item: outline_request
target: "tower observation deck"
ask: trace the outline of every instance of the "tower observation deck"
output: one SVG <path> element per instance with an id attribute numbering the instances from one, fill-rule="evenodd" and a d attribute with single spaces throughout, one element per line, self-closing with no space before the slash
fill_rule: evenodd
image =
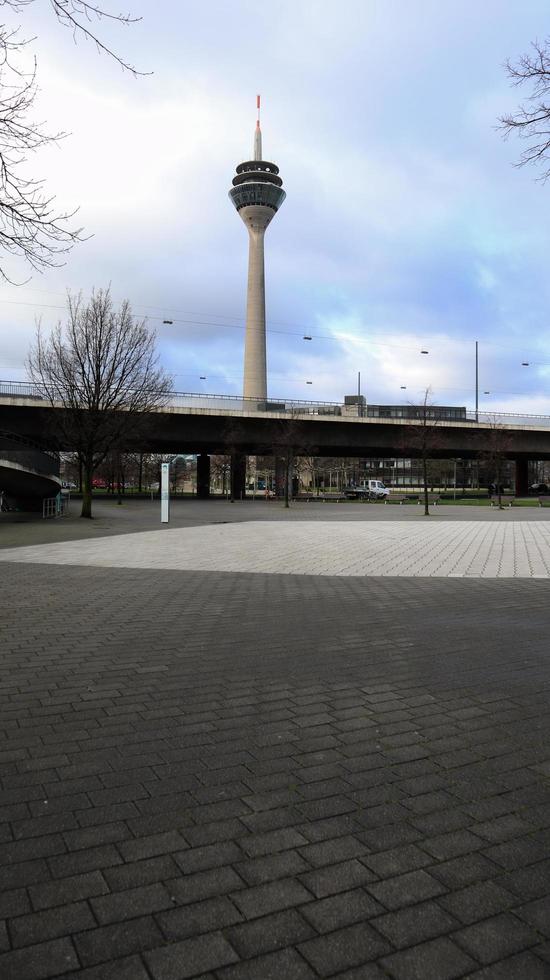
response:
<path id="1" fill-rule="evenodd" d="M 246 226 L 249 234 L 249 253 L 243 396 L 265 400 L 267 394 L 264 240 L 265 230 L 286 197 L 278 166 L 262 159 L 262 137 L 260 125 L 260 96 L 257 100 L 258 115 L 254 140 L 254 159 L 238 165 L 229 195 L 235 207 Z"/>

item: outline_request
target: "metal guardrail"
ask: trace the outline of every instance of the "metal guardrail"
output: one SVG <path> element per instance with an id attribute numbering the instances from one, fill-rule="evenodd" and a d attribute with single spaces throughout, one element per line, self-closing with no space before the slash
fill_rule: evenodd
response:
<path id="1" fill-rule="evenodd" d="M 185 407 L 189 404 L 193 407 L 210 407 L 208 403 L 212 403 L 211 407 L 218 408 L 227 407 L 228 409 L 266 411 L 289 411 L 295 408 L 328 409 L 341 410 L 342 404 L 335 402 L 318 402 L 310 400 L 284 399 L 277 399 L 271 398 L 264 401 L 254 398 L 247 398 L 237 395 L 229 395 L 211 394 L 199 392 L 178 392 L 174 391 L 170 395 L 168 404 L 177 407 Z M 50 402 L 42 387 L 31 382 L 0 381 L 0 395 L 29 398 Z"/>
<path id="2" fill-rule="evenodd" d="M 345 406 L 341 403 L 326 401 L 320 402 L 308 400 L 271 398 L 264 401 L 253 398 L 247 398 L 237 395 L 225 395 L 194 392 L 174 392 L 170 394 L 166 407 L 192 408 L 287 415 L 291 411 L 301 416 L 311 415 L 350 419 L 360 417 L 350 412 L 351 406 Z M 478 422 L 527 426 L 543 425 L 550 428 L 550 415 L 496 411 L 491 412 L 477 411 L 467 408 L 465 418 L 451 418 L 441 417 L 441 421 L 459 424 L 464 421 L 470 424 Z M 19 397 L 48 402 L 49 400 L 39 386 L 29 382 L 0 381 L 0 396 Z M 416 421 L 407 416 L 372 414 L 367 404 L 361 416 L 364 420 L 377 420 L 384 422 Z"/>
<path id="3" fill-rule="evenodd" d="M 59 494 L 55 497 L 47 498 L 43 499 L 42 517 L 46 519 L 68 516 L 69 510 L 69 504 L 70 500 L 69 496 Z"/>
<path id="4" fill-rule="evenodd" d="M 40 400 L 44 400 L 44 396 L 39 391 L 36 385 L 29 382 L 22 382 L 0 381 L 0 394 L 4 394 L 10 396 L 18 396 L 30 398 L 36 398 Z"/>

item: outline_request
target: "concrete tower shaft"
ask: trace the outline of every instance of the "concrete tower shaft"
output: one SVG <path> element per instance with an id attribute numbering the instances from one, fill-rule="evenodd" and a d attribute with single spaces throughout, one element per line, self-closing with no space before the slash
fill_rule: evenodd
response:
<path id="1" fill-rule="evenodd" d="M 276 164 L 262 160 L 262 139 L 259 116 L 259 99 L 258 95 L 258 113 L 254 141 L 254 159 L 238 165 L 229 195 L 249 233 L 249 253 L 243 396 L 265 401 L 267 397 L 267 381 L 264 242 L 265 230 L 286 197 Z"/>

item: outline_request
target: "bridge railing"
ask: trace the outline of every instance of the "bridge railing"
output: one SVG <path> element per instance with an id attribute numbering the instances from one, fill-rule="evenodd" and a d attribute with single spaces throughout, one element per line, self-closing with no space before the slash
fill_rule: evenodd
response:
<path id="1" fill-rule="evenodd" d="M 233 395 L 186 392 L 171 392 L 166 406 L 195 409 L 204 409 L 261 414 L 265 413 L 287 415 L 291 413 L 302 416 L 348 417 L 358 417 L 359 412 L 356 405 L 352 408 L 337 402 L 271 398 L 264 400 Z M 458 424 L 479 422 L 493 424 L 550 427 L 550 414 L 511 413 L 497 410 L 490 412 L 467 409 L 464 417 L 447 417 L 442 406 L 441 420 Z M 0 396 L 19 397 L 48 402 L 43 390 L 31 382 L 0 381 Z M 391 415 L 380 414 L 373 406 L 366 405 L 362 410 L 362 417 L 369 420 L 391 421 L 410 420 L 411 406 L 403 406 L 403 413 L 399 414 L 399 407 L 394 406 Z"/>
<path id="2" fill-rule="evenodd" d="M 237 411 L 282 412 L 298 411 L 313 414 L 326 414 L 339 415 L 342 409 L 341 403 L 331 402 L 318 402 L 310 400 L 284 399 L 273 399 L 261 400 L 257 398 L 246 398 L 236 395 L 213 394 L 192 392 L 175 392 L 170 393 L 167 404 L 174 407 L 181 407 L 223 409 Z M 42 387 L 31 382 L 0 381 L 0 396 L 19 397 L 30 398 L 48 402 L 49 400 Z"/>
<path id="3" fill-rule="evenodd" d="M 0 381 L 0 395 L 4 395 L 18 397 L 35 398 L 43 401 L 44 397 L 38 387 L 32 383 L 26 382 Z"/>
<path id="4" fill-rule="evenodd" d="M 170 397 L 169 405 L 176 407 L 185 407 L 217 410 L 221 409 L 232 411 L 287 414 L 293 411 L 297 414 L 332 415 L 336 416 L 341 415 L 343 406 L 339 403 L 333 402 L 320 402 L 305 400 L 271 398 L 264 400 L 233 395 L 216 395 L 210 394 L 173 392 Z"/>

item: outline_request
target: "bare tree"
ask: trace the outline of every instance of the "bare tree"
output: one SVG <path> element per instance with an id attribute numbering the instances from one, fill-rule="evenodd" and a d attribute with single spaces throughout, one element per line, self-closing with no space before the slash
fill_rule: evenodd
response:
<path id="1" fill-rule="evenodd" d="M 158 491 L 160 496 L 161 487 L 162 465 L 164 463 L 172 464 L 176 458 L 176 454 L 172 453 L 137 453 L 138 479 L 138 487 L 141 493 L 144 487 L 153 492 Z M 174 470 L 172 469 L 170 475 L 174 481 Z"/>
<path id="2" fill-rule="evenodd" d="M 441 441 L 437 427 L 441 419 L 438 409 L 431 400 L 431 391 L 429 387 L 425 390 L 422 402 L 418 405 L 412 406 L 414 410 L 414 415 L 418 421 L 413 427 L 407 428 L 405 437 L 409 446 L 416 450 L 421 461 L 424 504 L 424 515 L 429 517 L 430 462 L 435 451 L 439 448 Z"/>
<path id="3" fill-rule="evenodd" d="M 315 457 L 303 455 L 298 457 L 294 461 L 294 473 L 298 480 L 299 486 L 315 492 L 316 482 L 316 474 Z"/>
<path id="4" fill-rule="evenodd" d="M 124 472 L 127 477 L 129 482 L 141 493 L 142 489 L 143 481 L 144 452 L 136 452 L 134 453 L 124 453 Z"/>
<path id="5" fill-rule="evenodd" d="M 221 484 L 221 492 L 223 497 L 226 497 L 228 480 L 230 477 L 231 464 L 230 457 L 222 454 L 211 454 L 210 459 L 211 471 L 211 475 L 215 483 Z"/>
<path id="6" fill-rule="evenodd" d="M 82 228 L 70 227 L 76 211 L 57 210 L 53 197 L 44 193 L 44 180 L 28 177 L 28 158 L 42 146 L 58 142 L 66 133 L 47 133 L 42 125 L 31 118 L 37 91 L 37 61 L 35 56 L 28 68 L 27 48 L 31 42 L 22 36 L 18 27 L 0 24 L 0 247 L 6 255 L 21 259 L 33 269 L 39 271 L 61 264 L 61 257 L 83 238 Z M 102 41 L 93 25 L 103 20 L 115 21 L 125 26 L 140 19 L 120 14 L 110 14 L 99 5 L 81 0 L 50 0 L 50 5 L 59 23 L 71 30 L 75 42 L 79 37 L 93 43 L 99 52 L 111 57 L 123 68 L 135 75 L 140 73 Z M 22 14 L 37 0 L 0 0 L 0 7 Z M 0 267 L 0 279 L 13 283 L 4 263 Z"/>
<path id="7" fill-rule="evenodd" d="M 303 455 L 297 458 L 295 465 L 296 474 L 302 484 L 309 486 L 314 494 L 319 496 L 322 479 L 324 489 L 328 467 L 325 458 L 312 455 Z"/>
<path id="8" fill-rule="evenodd" d="M 148 413 L 166 404 L 173 380 L 159 367 L 155 347 L 155 334 L 148 330 L 144 321 L 134 321 L 128 301 L 115 310 L 108 289 L 95 292 L 86 304 L 81 295 L 68 297 L 68 318 L 65 325 L 58 324 L 49 337 L 44 337 L 38 327 L 36 340 L 30 351 L 27 364 L 29 376 L 49 402 L 64 409 L 58 415 L 64 447 L 76 451 L 82 464 L 84 477 L 82 517 L 92 517 L 92 483 L 94 472 L 110 452 L 124 448 L 143 432 Z"/>
<path id="9" fill-rule="evenodd" d="M 295 457 L 304 455 L 309 456 L 314 456 L 314 448 L 308 440 L 303 427 L 307 424 L 300 417 L 299 409 L 292 409 L 286 414 L 284 419 L 274 424 L 272 432 L 273 450 L 274 456 L 282 460 L 284 475 L 284 493 L 285 509 L 290 506 L 290 485 L 294 470 Z"/>
<path id="10" fill-rule="evenodd" d="M 520 167 L 529 164 L 538 165 L 543 169 L 538 179 L 544 181 L 550 176 L 550 38 L 542 42 L 536 41 L 531 44 L 531 50 L 520 57 L 518 63 L 506 62 L 505 67 L 513 85 L 518 86 L 526 84 L 531 88 L 526 100 L 515 112 L 499 117 L 505 139 L 513 132 L 528 143 L 521 155 L 516 166 Z"/>
<path id="11" fill-rule="evenodd" d="M 494 485 L 498 502 L 498 509 L 503 510 L 502 500 L 503 480 L 503 474 L 505 463 L 511 444 L 511 438 L 496 417 L 489 424 L 489 429 L 481 433 L 479 437 L 483 444 L 478 455 L 479 460 L 484 466 Z"/>

